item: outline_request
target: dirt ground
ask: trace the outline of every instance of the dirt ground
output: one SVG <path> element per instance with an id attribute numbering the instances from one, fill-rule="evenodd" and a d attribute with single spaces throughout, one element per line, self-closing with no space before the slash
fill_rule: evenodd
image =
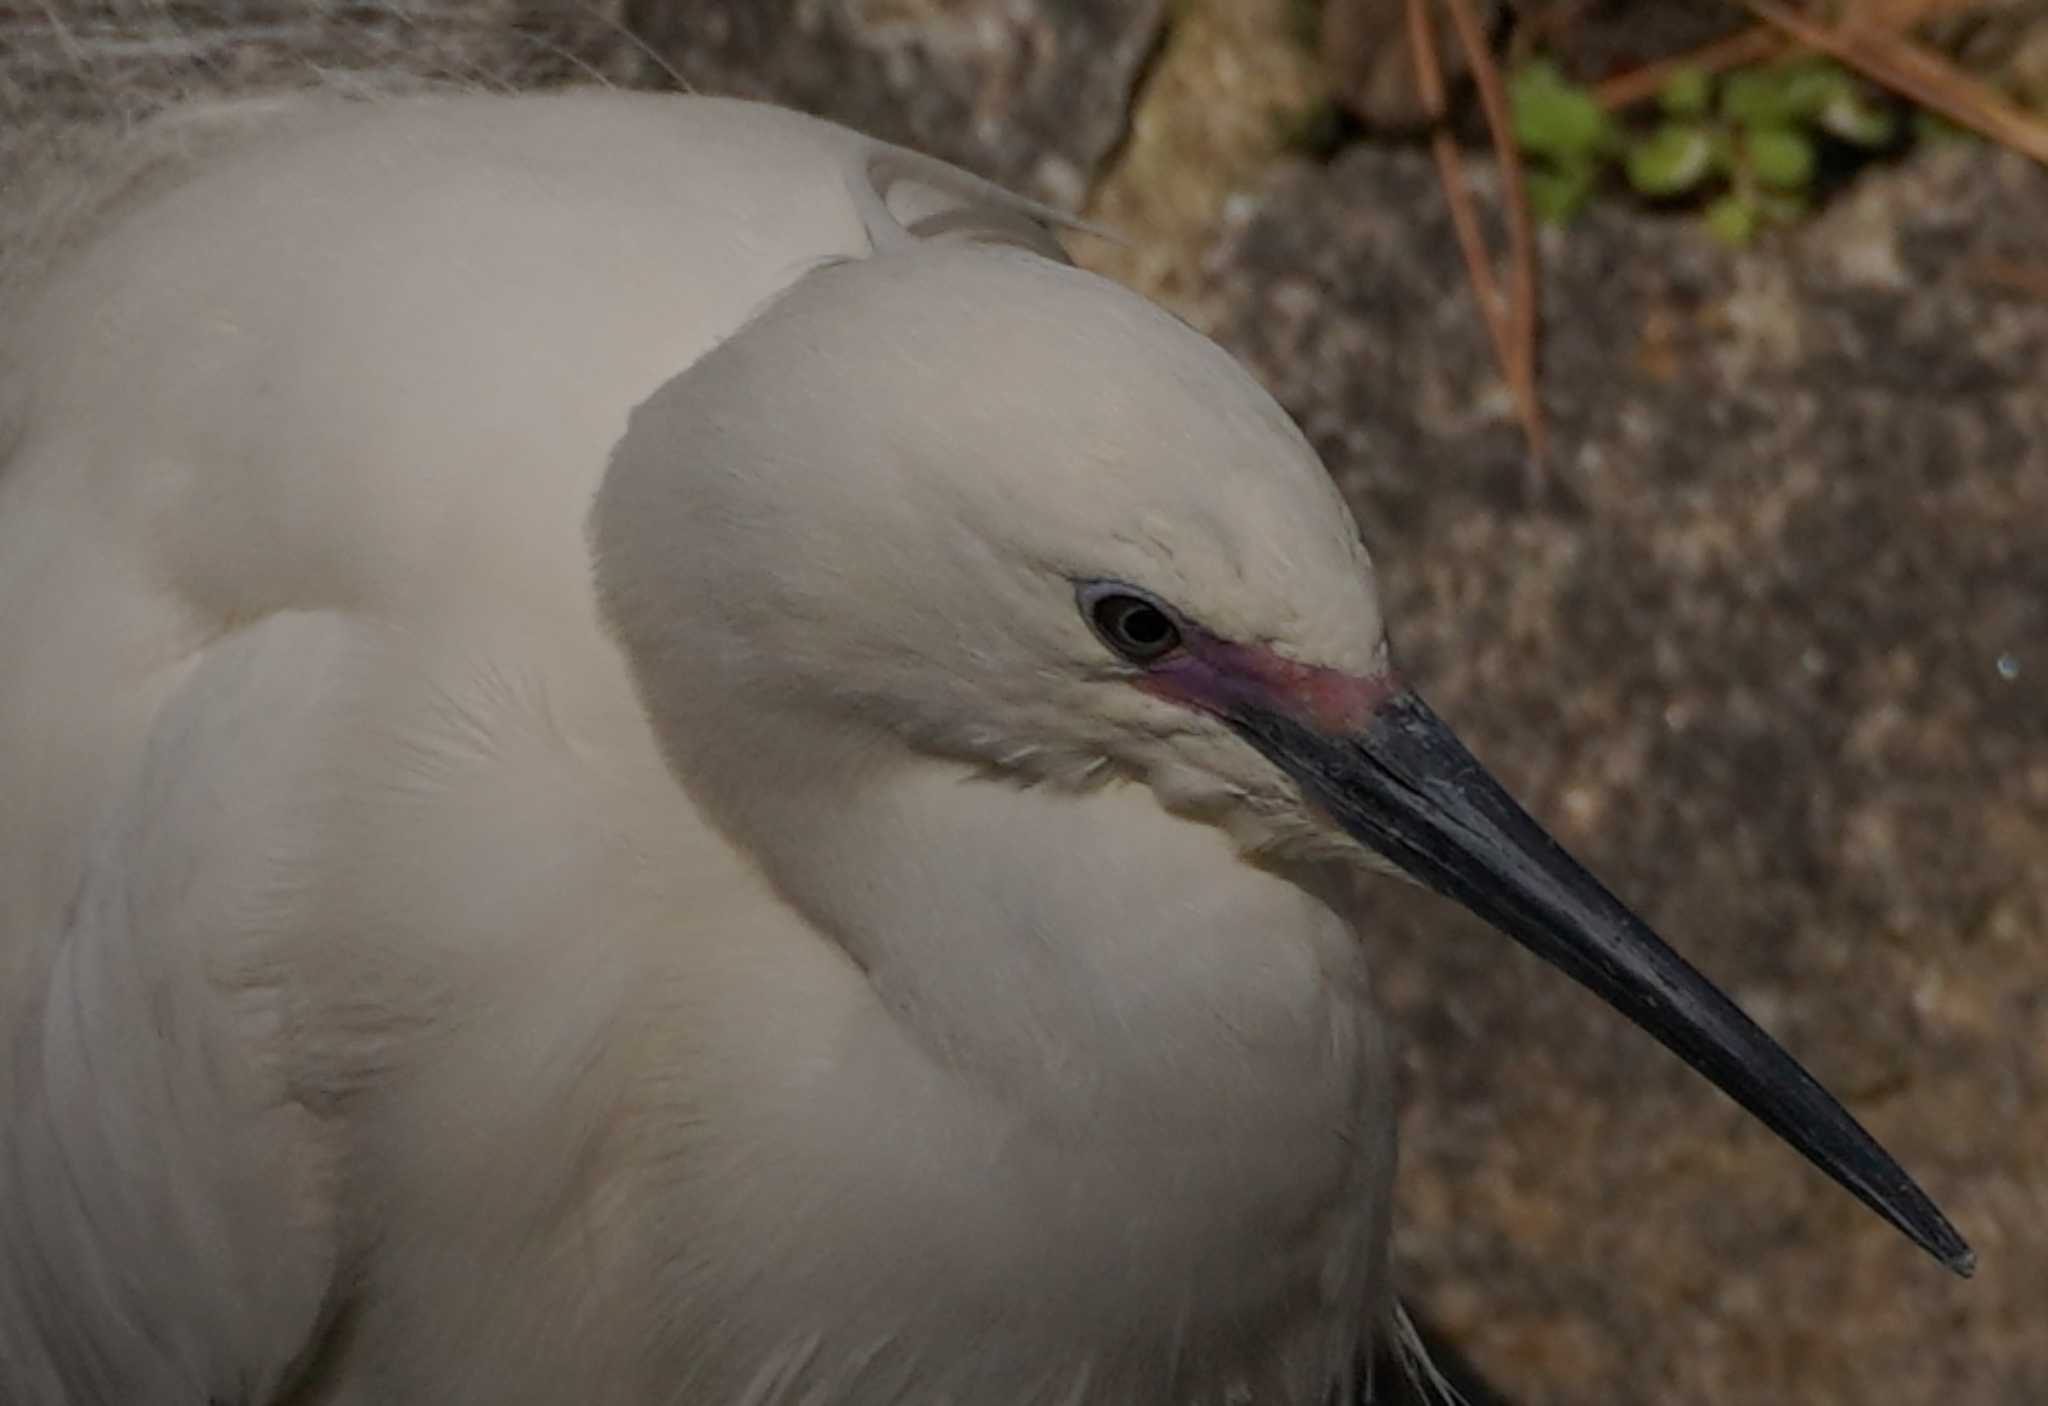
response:
<path id="1" fill-rule="evenodd" d="M 58 0 L 0 11 L 0 188 L 88 126 L 119 125 L 164 99 L 381 68 L 470 83 L 608 82 L 770 96 L 928 147 L 1120 228 L 1129 243 L 1078 242 L 1081 260 L 1135 283 L 1218 336 L 1264 378 L 1322 449 L 1378 556 L 1405 667 L 1539 816 L 1839 1092 L 1931 1190 L 1982 1256 L 1975 1281 L 1954 1282 L 1618 1018 L 1443 904 L 1390 886 L 1373 940 L 1405 1053 L 1404 1168 L 1396 1252 L 1417 1305 L 1516 1403 L 2041 1403 L 2048 1385 L 2048 485 L 2048 171 L 1974 143 L 1933 150 L 1868 177 L 1811 224 L 1734 255 L 1686 221 L 1608 204 L 1547 240 L 1543 388 L 1556 442 L 1534 493 L 1426 156 L 1411 147 L 1360 145 L 1321 165 L 1288 155 L 1287 135 L 1323 97 L 1291 0 L 602 0 L 586 5 L 489 0 L 314 6 L 301 0 Z"/>

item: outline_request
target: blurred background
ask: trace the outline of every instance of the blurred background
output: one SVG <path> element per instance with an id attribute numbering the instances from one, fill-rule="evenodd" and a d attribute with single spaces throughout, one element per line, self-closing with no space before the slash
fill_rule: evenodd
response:
<path id="1" fill-rule="evenodd" d="M 1982 1257 L 1975 1281 L 1954 1281 L 1594 1000 L 1435 899 L 1383 885 L 1371 940 L 1404 1053 L 1403 1158 L 1396 1245 L 1404 1288 L 1434 1326 L 1515 1403 L 2048 1403 L 2048 208 L 2048 5 L 2034 0 L 1778 0 L 586 0 L 7 0 L 0 4 L 0 189 L 182 96 L 411 80 L 519 88 L 585 82 L 766 97 L 937 153 L 1122 232 L 1126 245 L 1076 238 L 1076 257 L 1159 298 L 1243 357 L 1309 430 L 1375 549 L 1404 667 L 1539 817 L 1841 1094 L 1943 1204 Z"/>

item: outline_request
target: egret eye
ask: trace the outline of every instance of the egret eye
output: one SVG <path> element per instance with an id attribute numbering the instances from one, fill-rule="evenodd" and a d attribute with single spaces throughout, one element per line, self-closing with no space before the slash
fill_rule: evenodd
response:
<path id="1" fill-rule="evenodd" d="M 1157 604 L 1143 597 L 1125 592 L 1105 591 L 1084 601 L 1090 623 L 1106 645 L 1129 661 L 1144 664 L 1155 662 L 1179 649 L 1182 644 L 1181 632 L 1169 614 Z"/>

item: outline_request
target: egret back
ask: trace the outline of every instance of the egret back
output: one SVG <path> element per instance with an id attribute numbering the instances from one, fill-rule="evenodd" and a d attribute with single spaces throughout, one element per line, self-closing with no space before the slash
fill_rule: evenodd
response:
<path id="1" fill-rule="evenodd" d="M 137 1402 L 176 1383 L 223 1400 L 283 1376 L 328 1300 L 336 1239 L 327 1187 L 340 1170 L 307 1091 L 286 1087 L 277 939 L 303 926 L 313 854 L 333 853 L 350 771 L 388 766 L 394 711 L 432 706 L 421 690 L 475 696 L 474 678 L 409 674 L 394 652 L 483 668 L 509 634 L 536 672 L 579 681 L 613 737 L 640 728 L 590 602 L 583 512 L 631 407 L 815 262 L 865 247 L 846 178 L 871 148 L 852 133 L 770 108 L 708 100 L 679 103 L 592 94 L 506 104 L 467 99 L 261 104 L 209 117 L 206 160 L 187 163 L 177 141 L 88 227 L 51 231 L 53 273 L 11 320 L 4 357 L 7 457 L 0 467 L 0 1066 L 12 1099 L 0 1126 L 8 1266 L 0 1275 L 0 1364 L 60 1401 L 55 1376 Z"/>

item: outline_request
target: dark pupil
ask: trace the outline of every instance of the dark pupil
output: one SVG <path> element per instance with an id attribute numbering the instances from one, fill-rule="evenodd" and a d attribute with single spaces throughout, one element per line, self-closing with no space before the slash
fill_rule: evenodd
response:
<path id="1" fill-rule="evenodd" d="M 1098 623 L 1112 641 L 1136 654 L 1149 656 L 1165 652 L 1178 644 L 1178 632 L 1171 620 L 1161 611 L 1138 599 L 1124 596 L 1105 599 L 1097 609 Z"/>

